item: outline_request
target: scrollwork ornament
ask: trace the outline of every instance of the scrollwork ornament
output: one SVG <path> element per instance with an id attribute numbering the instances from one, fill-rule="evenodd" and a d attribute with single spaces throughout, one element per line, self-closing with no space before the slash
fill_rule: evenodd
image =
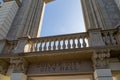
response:
<path id="1" fill-rule="evenodd" d="M 13 70 L 15 73 L 18 72 L 26 73 L 28 64 L 29 63 L 25 62 L 27 61 L 22 58 L 11 58 L 11 63 L 13 66 L 14 70 Z"/>
<path id="2" fill-rule="evenodd" d="M 99 51 L 94 51 L 92 61 L 93 61 L 93 65 L 94 69 L 97 68 L 107 68 L 108 66 L 109 60 L 108 59 L 110 56 L 110 51 L 108 50 L 103 50 Z"/>

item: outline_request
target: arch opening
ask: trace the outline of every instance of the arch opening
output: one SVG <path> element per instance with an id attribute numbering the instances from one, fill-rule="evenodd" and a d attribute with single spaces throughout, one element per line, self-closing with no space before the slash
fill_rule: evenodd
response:
<path id="1" fill-rule="evenodd" d="M 85 27 L 83 18 L 82 9 L 81 5 L 80 0 L 58 0 L 54 1 L 50 3 L 47 4 L 46 7 L 44 16 L 42 28 L 41 32 L 41 36 L 50 36 L 64 34 L 74 33 L 85 32 Z"/>

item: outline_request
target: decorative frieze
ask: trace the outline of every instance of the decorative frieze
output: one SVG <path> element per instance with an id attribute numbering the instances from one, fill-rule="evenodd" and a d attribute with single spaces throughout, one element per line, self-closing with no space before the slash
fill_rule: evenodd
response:
<path id="1" fill-rule="evenodd" d="M 109 61 L 110 55 L 110 51 L 108 50 L 102 50 L 98 51 L 94 51 L 92 59 L 93 61 L 93 66 L 95 70 L 96 68 L 99 69 L 103 69 L 108 68 Z"/>
<path id="2" fill-rule="evenodd" d="M 28 74 L 42 74 L 49 73 L 47 74 L 52 73 L 59 73 L 74 72 L 92 72 L 91 62 L 87 61 L 89 62 L 85 61 L 80 61 L 82 62 L 68 62 L 56 63 L 52 64 L 48 63 L 40 64 L 31 64 L 29 67 Z"/>

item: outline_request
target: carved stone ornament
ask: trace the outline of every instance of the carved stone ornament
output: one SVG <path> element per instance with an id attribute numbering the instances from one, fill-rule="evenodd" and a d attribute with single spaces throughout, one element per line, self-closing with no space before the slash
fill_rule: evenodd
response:
<path id="1" fill-rule="evenodd" d="M 21 73 L 26 73 L 28 64 L 27 61 L 22 58 L 16 57 L 15 58 L 11 58 L 10 63 L 11 63 L 10 67 L 11 66 L 12 69 L 13 67 L 13 72 L 16 73 L 23 72 Z"/>
<path id="2" fill-rule="evenodd" d="M 9 64 L 7 62 L 0 60 L 0 74 L 6 74 L 8 67 Z"/>
<path id="3" fill-rule="evenodd" d="M 97 67 L 97 69 L 108 68 L 109 60 L 110 55 L 110 51 L 108 50 L 103 50 L 99 51 L 94 51 L 92 59 L 93 61 L 93 66 L 95 70 Z"/>

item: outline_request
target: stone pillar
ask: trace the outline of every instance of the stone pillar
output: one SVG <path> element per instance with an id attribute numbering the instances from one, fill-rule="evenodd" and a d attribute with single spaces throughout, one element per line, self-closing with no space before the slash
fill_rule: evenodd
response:
<path id="1" fill-rule="evenodd" d="M 96 47 L 97 45 L 97 47 L 101 46 L 105 46 L 105 44 L 102 38 L 101 31 L 101 29 L 90 29 L 89 31 L 88 29 L 89 35 L 89 45 L 92 47 Z"/>
<path id="2" fill-rule="evenodd" d="M 0 54 L 3 53 L 3 50 L 5 46 L 6 42 L 6 40 L 0 40 Z"/>
<path id="3" fill-rule="evenodd" d="M 14 50 L 15 55 L 16 53 L 20 53 L 27 52 L 29 49 L 29 47 L 26 48 L 25 46 L 27 45 L 28 41 L 29 38 L 27 37 L 23 37 L 25 38 L 19 38 L 18 44 L 17 45 L 15 49 Z"/>
<path id="4" fill-rule="evenodd" d="M 10 62 L 13 69 L 13 72 L 11 74 L 11 80 L 27 80 L 27 74 L 26 76 L 27 68 L 28 64 L 26 60 L 22 58 L 16 57 L 15 58 L 11 58 Z"/>
<path id="5" fill-rule="evenodd" d="M 42 21 L 44 10 L 45 4 L 50 1 L 53 1 L 51 0 L 22 0 L 22 5 L 19 9 L 12 24 L 7 36 L 7 39 L 12 40 L 17 39 L 19 38 L 28 36 L 32 37 L 36 37 L 38 36 L 38 32 L 40 32 Z M 18 1 L 20 0 L 15 0 Z"/>
<path id="6" fill-rule="evenodd" d="M 112 77 L 111 69 L 96 69 L 94 72 L 94 79 L 97 80 L 113 80 Z"/>
<path id="7" fill-rule="evenodd" d="M 119 25 L 117 29 L 118 30 L 117 37 L 116 35 L 117 42 L 120 46 L 120 27 Z"/>
<path id="8" fill-rule="evenodd" d="M 93 55 L 93 59 L 92 57 L 93 62 L 94 66 L 93 64 L 94 70 L 94 79 L 97 80 L 114 80 L 112 78 L 112 74 L 111 69 L 108 68 L 109 63 L 109 59 L 110 55 L 109 50 L 102 50 L 98 51 L 95 51 Z"/>
<path id="9" fill-rule="evenodd" d="M 114 0 L 81 0 L 82 4 L 84 17 L 87 30 L 88 29 L 93 29 L 97 28 L 108 29 L 112 29 L 116 28 L 115 26 L 120 23 L 120 12 Z"/>
<path id="10" fill-rule="evenodd" d="M 23 73 L 12 73 L 11 78 L 11 80 L 27 80 L 27 76 Z"/>

